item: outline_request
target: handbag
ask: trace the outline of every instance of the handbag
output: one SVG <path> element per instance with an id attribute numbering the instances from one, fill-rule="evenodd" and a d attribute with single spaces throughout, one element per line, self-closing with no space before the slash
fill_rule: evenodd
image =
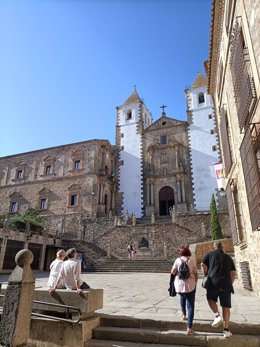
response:
<path id="1" fill-rule="evenodd" d="M 174 284 L 175 276 L 176 275 L 171 274 L 170 278 L 169 289 L 168 287 L 169 294 L 171 297 L 175 297 L 177 295 Z"/>
<path id="2" fill-rule="evenodd" d="M 208 289 L 209 288 L 211 284 L 211 280 L 210 277 L 206 276 L 203 278 L 203 279 L 201 284 L 204 289 Z"/>

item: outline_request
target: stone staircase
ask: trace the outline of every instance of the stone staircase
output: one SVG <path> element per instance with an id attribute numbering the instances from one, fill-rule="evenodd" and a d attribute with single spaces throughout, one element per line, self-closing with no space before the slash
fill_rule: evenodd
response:
<path id="1" fill-rule="evenodd" d="M 231 323 L 230 328 L 233 334 L 230 338 L 226 339 L 222 336 L 221 328 L 215 329 L 211 327 L 210 322 L 202 321 L 197 321 L 193 327 L 196 334 L 189 336 L 186 335 L 186 326 L 184 322 L 176 322 L 158 321 L 143 319 L 132 318 L 121 316 L 101 316 L 101 325 L 93 330 L 93 338 L 85 345 L 88 347 L 167 347 L 171 346 L 180 347 L 188 346 L 193 347 L 197 346 L 210 347 L 260 347 L 260 324 L 251 324 Z"/>
<path id="2" fill-rule="evenodd" d="M 83 271 L 90 272 L 144 272 L 151 273 L 149 272 L 156 273 L 169 273 L 172 266 L 172 262 L 166 260 L 160 259 L 135 260 L 134 260 L 123 259 L 110 259 L 98 264 L 92 264 L 92 266 L 85 267 Z"/>

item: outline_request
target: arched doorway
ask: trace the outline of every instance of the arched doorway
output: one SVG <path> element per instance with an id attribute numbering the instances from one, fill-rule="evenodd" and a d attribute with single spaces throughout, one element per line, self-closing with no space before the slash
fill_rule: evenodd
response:
<path id="1" fill-rule="evenodd" d="M 172 188 L 168 186 L 166 186 L 161 189 L 159 193 L 159 214 L 160 216 L 169 215 L 170 213 L 169 209 L 174 206 L 174 192 Z"/>

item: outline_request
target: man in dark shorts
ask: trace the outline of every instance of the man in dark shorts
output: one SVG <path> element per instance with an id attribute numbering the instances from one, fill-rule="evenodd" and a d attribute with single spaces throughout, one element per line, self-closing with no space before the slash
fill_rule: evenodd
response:
<path id="1" fill-rule="evenodd" d="M 224 337 L 229 337 L 233 335 L 229 330 L 230 311 L 231 305 L 231 293 L 234 293 L 233 285 L 236 275 L 236 271 L 234 263 L 230 256 L 223 252 L 222 242 L 218 241 L 214 243 L 214 250 L 206 254 L 202 260 L 201 266 L 202 272 L 206 275 L 211 279 L 209 288 L 207 290 L 207 297 L 208 303 L 215 316 L 215 318 L 212 324 L 213 327 L 217 327 L 222 324 L 222 319 L 219 312 L 217 302 L 219 297 L 222 308 L 223 318 L 223 324 L 224 328 L 223 333 Z"/>

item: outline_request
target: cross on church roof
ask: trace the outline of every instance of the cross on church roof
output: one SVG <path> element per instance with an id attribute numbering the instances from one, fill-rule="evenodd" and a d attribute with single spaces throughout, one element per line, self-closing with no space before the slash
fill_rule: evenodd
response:
<path id="1" fill-rule="evenodd" d="M 163 104 L 164 105 L 162 105 L 159 107 L 163 109 L 163 114 L 165 111 L 164 110 L 167 106 Z"/>

